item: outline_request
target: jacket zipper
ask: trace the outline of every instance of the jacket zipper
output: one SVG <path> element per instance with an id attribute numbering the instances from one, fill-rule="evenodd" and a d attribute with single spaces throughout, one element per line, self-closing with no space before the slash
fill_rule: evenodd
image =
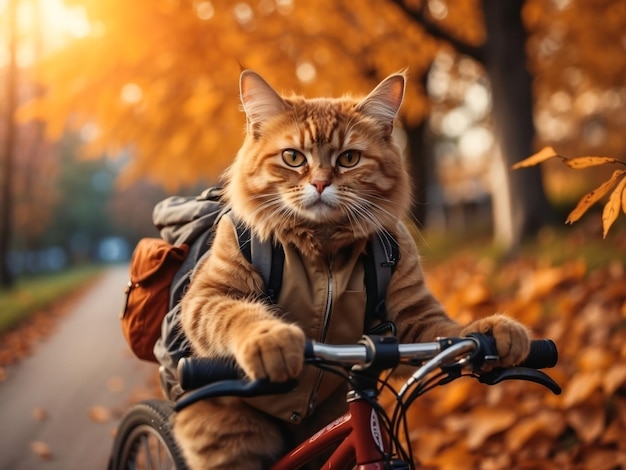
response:
<path id="1" fill-rule="evenodd" d="M 327 296 L 325 307 L 324 321 L 323 323 L 321 335 L 319 341 L 325 342 L 328 331 L 333 302 L 334 284 L 332 269 L 332 257 L 328 263 L 328 273 Z M 307 410 L 307 415 L 312 411 L 315 404 L 323 376 L 323 371 L 319 369 L 317 378 L 310 397 Z"/>

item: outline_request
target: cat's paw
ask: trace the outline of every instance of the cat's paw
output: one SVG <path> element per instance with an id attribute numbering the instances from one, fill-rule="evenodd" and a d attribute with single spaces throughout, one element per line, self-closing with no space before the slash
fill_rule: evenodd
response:
<path id="1" fill-rule="evenodd" d="M 506 367 L 518 364 L 526 358 L 529 352 L 530 346 L 530 339 L 528 330 L 525 326 L 514 320 L 504 315 L 497 314 L 472 322 L 461 331 L 461 337 L 473 332 L 485 334 L 494 337 L 499 357 L 499 361 L 498 365 Z"/>
<path id="2" fill-rule="evenodd" d="M 235 358 L 246 374 L 253 379 L 268 379 L 275 382 L 282 382 L 298 376 L 302 370 L 304 359 L 305 335 L 299 327 L 278 321 L 267 321 L 253 326 L 238 343 L 235 350 Z"/>

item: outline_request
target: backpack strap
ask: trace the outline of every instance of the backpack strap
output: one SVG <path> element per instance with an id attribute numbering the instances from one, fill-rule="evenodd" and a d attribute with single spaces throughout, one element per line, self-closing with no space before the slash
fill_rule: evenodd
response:
<path id="1" fill-rule="evenodd" d="M 282 283 L 283 271 L 285 256 L 282 245 L 273 243 L 270 240 L 262 241 L 250 231 L 250 229 L 240 223 L 236 222 L 235 227 L 236 232 L 240 249 L 246 260 L 258 269 L 264 282 L 265 287 L 265 291 L 271 303 L 277 303 Z"/>
<path id="2" fill-rule="evenodd" d="M 386 322 L 386 313 L 385 302 L 387 289 L 392 275 L 399 258 L 399 248 L 396 239 L 385 232 L 377 232 L 368 242 L 364 259 L 364 270 L 365 286 L 367 295 L 364 328 L 367 333 L 376 319 L 382 322 Z M 271 303 L 277 303 L 282 283 L 283 271 L 285 256 L 282 245 L 273 243 L 269 241 L 262 241 L 257 237 L 242 223 L 236 222 L 234 224 L 240 249 L 245 258 L 258 269 L 264 282 L 266 293 Z"/>
<path id="3" fill-rule="evenodd" d="M 170 289 L 169 310 L 181 301 L 184 292 L 190 280 L 190 276 L 194 269 L 207 254 L 215 236 L 214 230 L 207 230 L 196 239 L 190 247 L 188 255 L 178 271 L 173 278 Z"/>
<path id="4" fill-rule="evenodd" d="M 367 248 L 367 254 L 364 258 L 364 271 L 365 285 L 367 296 L 364 327 L 364 331 L 368 332 L 376 319 L 382 322 L 386 322 L 386 311 L 385 302 L 387 290 L 394 270 L 399 258 L 399 248 L 396 240 L 392 236 L 385 232 L 378 232 L 368 241 Z"/>

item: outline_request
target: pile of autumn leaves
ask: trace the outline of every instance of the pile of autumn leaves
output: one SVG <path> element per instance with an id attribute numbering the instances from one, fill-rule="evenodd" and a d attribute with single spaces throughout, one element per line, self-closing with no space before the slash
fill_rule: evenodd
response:
<path id="1" fill-rule="evenodd" d="M 558 397 L 535 383 L 512 381 L 489 387 L 469 378 L 463 378 L 433 391 L 416 401 L 409 412 L 412 446 L 423 468 L 452 469 L 601 469 L 626 468 L 626 259 L 626 240 L 622 240 L 615 260 L 600 268 L 590 269 L 582 259 L 573 259 L 557 265 L 542 259 L 525 259 L 500 265 L 490 261 L 478 261 L 471 254 L 437 265 L 426 264 L 427 277 L 431 288 L 453 316 L 462 322 L 498 311 L 514 317 L 530 327 L 535 338 L 552 338 L 559 348 L 558 367 L 546 371 L 564 390 Z"/>

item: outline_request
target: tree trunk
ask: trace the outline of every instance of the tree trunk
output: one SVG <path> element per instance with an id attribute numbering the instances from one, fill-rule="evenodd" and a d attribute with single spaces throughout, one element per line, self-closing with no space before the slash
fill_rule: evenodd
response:
<path id="1" fill-rule="evenodd" d="M 553 217 L 544 191 L 539 166 L 511 172 L 512 165 L 532 154 L 535 135 L 532 100 L 532 78 L 526 66 L 525 44 L 527 35 L 522 23 L 521 12 L 524 0 L 482 0 L 487 36 L 485 60 L 484 64 L 491 83 L 493 108 L 492 115 L 501 161 L 495 165 L 495 184 L 508 189 L 506 194 L 494 191 L 494 224 L 496 240 L 510 248 L 515 248 L 523 238 L 534 234 Z"/>
<path id="2" fill-rule="evenodd" d="M 429 122 L 425 119 L 419 124 L 405 129 L 407 141 L 407 152 L 409 160 L 409 168 L 413 189 L 413 203 L 411 209 L 411 213 L 413 220 L 417 223 L 418 227 L 422 228 L 426 226 L 428 195 L 430 177 L 428 161 L 431 153 L 425 141 L 425 132 Z"/>
<path id="3" fill-rule="evenodd" d="M 18 36 L 17 25 L 17 8 L 18 0 L 9 0 L 7 7 L 8 29 L 9 29 L 8 50 L 9 60 L 6 72 L 6 132 L 4 146 L 0 186 L 2 192 L 1 196 L 0 217 L 0 287 L 7 288 L 12 287 L 14 281 L 8 265 L 8 254 L 10 249 L 13 224 L 12 212 L 13 204 L 13 187 L 12 183 L 14 171 L 14 163 L 17 138 L 16 140 L 17 129 L 15 121 L 15 117 L 17 94 L 17 69 L 16 56 Z"/>

